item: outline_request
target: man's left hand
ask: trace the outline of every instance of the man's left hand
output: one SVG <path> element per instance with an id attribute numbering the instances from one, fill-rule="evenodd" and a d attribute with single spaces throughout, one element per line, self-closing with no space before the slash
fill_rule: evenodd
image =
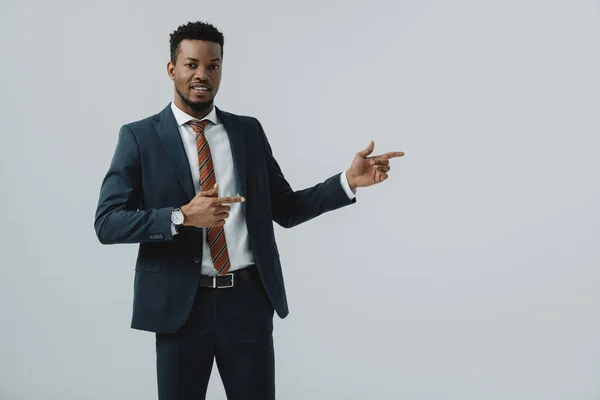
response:
<path id="1" fill-rule="evenodd" d="M 388 173 L 391 169 L 389 159 L 404 156 L 405 152 L 389 152 L 381 155 L 368 157 L 374 151 L 374 143 L 372 140 L 367 148 L 357 153 L 354 158 L 350 167 L 346 172 L 346 176 L 352 190 L 358 187 L 367 187 L 382 182 L 388 178 Z"/>

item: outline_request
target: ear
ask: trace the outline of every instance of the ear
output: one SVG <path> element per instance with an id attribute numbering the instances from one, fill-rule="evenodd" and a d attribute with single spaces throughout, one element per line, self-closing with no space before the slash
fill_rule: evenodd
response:
<path id="1" fill-rule="evenodd" d="M 174 80 L 174 72 L 175 68 L 174 64 L 170 61 L 167 64 L 167 72 L 171 80 Z"/>

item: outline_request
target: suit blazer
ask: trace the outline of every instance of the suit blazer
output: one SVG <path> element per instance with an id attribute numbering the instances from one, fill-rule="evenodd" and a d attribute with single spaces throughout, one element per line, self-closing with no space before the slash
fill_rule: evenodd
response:
<path id="1" fill-rule="evenodd" d="M 177 331 L 187 319 L 193 304 L 199 281 L 203 248 L 202 228 L 182 227 L 174 237 L 171 232 L 171 213 L 173 208 L 188 204 L 196 195 L 187 158 L 174 116 L 169 105 L 159 113 L 145 119 L 122 126 L 111 163 L 101 185 L 94 226 L 99 241 L 104 244 L 140 243 L 135 267 L 132 328 L 160 333 L 171 333 Z M 337 174 L 312 187 L 297 191 L 291 188 L 274 157 L 263 128 L 257 119 L 224 112 L 217 108 L 216 112 L 227 132 L 232 150 L 235 176 L 240 194 L 247 199 L 241 206 L 246 219 L 250 245 L 267 295 L 280 318 L 287 316 L 288 308 L 279 254 L 274 234 L 273 221 L 286 228 L 292 227 L 330 211 L 355 202 L 347 197 Z"/>

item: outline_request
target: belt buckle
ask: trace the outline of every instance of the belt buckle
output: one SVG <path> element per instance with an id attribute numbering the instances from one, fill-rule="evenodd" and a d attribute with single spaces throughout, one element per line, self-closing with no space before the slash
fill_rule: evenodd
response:
<path id="1" fill-rule="evenodd" d="M 234 275 L 233 273 L 229 273 L 222 277 L 231 277 L 230 283 L 223 285 L 217 285 L 217 279 L 221 276 L 213 276 L 213 288 L 230 288 L 234 286 Z"/>

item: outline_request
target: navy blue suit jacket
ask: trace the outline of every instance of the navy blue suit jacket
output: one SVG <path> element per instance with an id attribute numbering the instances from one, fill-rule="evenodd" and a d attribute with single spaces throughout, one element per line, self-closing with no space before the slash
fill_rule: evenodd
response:
<path id="1" fill-rule="evenodd" d="M 174 207 L 180 207 L 193 199 L 195 192 L 188 161 L 175 119 L 169 105 L 159 113 L 143 120 L 127 124 L 121 128 L 114 155 L 101 187 L 95 219 L 95 231 L 102 244 L 140 243 L 135 269 L 132 328 L 160 333 L 171 333 L 177 331 L 187 319 L 193 304 L 199 281 L 203 248 L 201 228 L 183 227 L 177 235 L 171 235 L 171 212 Z M 300 224 L 321 214 L 355 202 L 347 197 L 337 174 L 310 188 L 294 191 L 286 180 L 277 162 L 261 125 L 257 119 L 225 112 L 216 108 L 218 118 L 223 122 L 231 144 L 236 179 L 240 194 L 247 199 L 241 206 L 246 219 L 250 244 L 263 284 L 275 310 L 282 319 L 289 313 L 278 250 L 274 235 L 273 221 L 286 228 Z"/>

